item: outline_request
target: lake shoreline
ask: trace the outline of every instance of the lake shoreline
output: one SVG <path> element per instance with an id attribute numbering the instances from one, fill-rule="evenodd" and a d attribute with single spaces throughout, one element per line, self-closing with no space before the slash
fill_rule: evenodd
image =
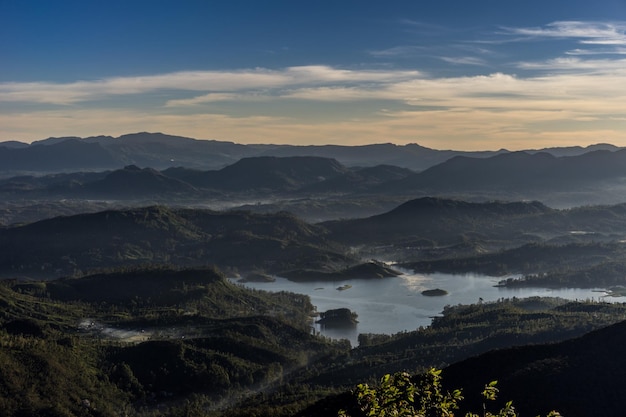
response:
<path id="1" fill-rule="evenodd" d="M 250 288 L 275 292 L 286 291 L 308 295 L 319 312 L 340 308 L 347 308 L 356 313 L 360 319 L 356 328 L 343 331 L 336 331 L 323 328 L 319 325 L 314 325 L 314 331 L 335 339 L 348 339 L 354 346 L 358 346 L 358 333 L 385 334 L 389 335 L 429 326 L 434 317 L 440 316 L 446 305 L 469 304 L 496 301 L 503 298 L 556 297 L 571 300 L 601 299 L 611 302 L 626 301 L 626 297 L 613 297 L 609 300 L 604 289 L 562 289 L 558 290 L 541 288 L 509 288 L 493 287 L 498 282 L 492 277 L 476 274 L 453 275 L 449 274 L 417 274 L 399 269 L 403 274 L 396 277 L 381 279 L 355 279 L 345 280 L 293 282 L 284 277 L 276 276 L 274 282 L 255 282 L 240 284 Z M 449 294 L 442 297 L 432 297 L 421 294 L 422 291 L 435 288 L 445 289 Z M 350 285 L 348 290 L 339 291 L 337 288 Z"/>

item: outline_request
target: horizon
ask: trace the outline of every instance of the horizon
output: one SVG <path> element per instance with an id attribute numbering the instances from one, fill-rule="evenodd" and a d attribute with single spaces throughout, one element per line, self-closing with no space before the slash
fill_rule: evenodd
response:
<path id="1" fill-rule="evenodd" d="M 435 150 L 440 151 L 479 152 L 498 152 L 502 151 L 509 152 L 539 151 L 547 149 L 558 148 L 571 148 L 578 147 L 585 149 L 602 146 L 609 146 L 619 148 L 624 148 L 611 143 L 603 142 L 593 143 L 586 145 L 564 145 L 555 147 L 549 146 L 538 148 L 512 149 L 503 148 L 495 149 L 480 149 L 467 151 L 462 149 L 442 148 L 432 148 L 415 142 L 400 144 L 389 142 L 375 142 L 359 145 L 342 144 L 330 143 L 306 144 L 289 144 L 267 143 L 253 143 L 249 145 L 284 146 L 294 146 L 298 147 L 317 146 L 347 146 L 345 147 L 360 146 L 391 145 L 400 147 L 409 146 L 418 146 Z M 132 132 L 123 134 L 118 136 L 106 135 L 91 135 L 82 137 L 76 136 L 52 136 L 44 138 L 36 139 L 30 142 L 26 142 L 15 140 L 0 140 L 0 145 L 4 143 L 16 142 L 28 145 L 31 145 L 51 140 L 76 139 L 83 140 L 104 137 L 116 140 L 120 139 L 126 136 L 130 136 L 143 134 L 154 135 L 160 135 L 179 138 L 196 140 L 197 141 L 214 141 L 228 143 L 233 143 L 239 145 L 247 145 L 249 144 L 240 143 L 232 141 L 190 137 L 160 132 L 152 132 L 142 131 L 140 132 Z"/>
<path id="2" fill-rule="evenodd" d="M 347 146 L 392 143 L 400 146 L 412 143 L 434 149 L 470 151 L 507 149 L 511 151 L 601 144 L 626 145 L 626 3 L 620 0 L 540 2 L 536 0 L 504 3 L 486 0 L 470 4 L 457 0 L 429 3 L 400 0 L 383 4 L 373 1 L 318 2 L 310 4 L 280 0 L 262 4 L 244 0 L 223 3 L 190 0 L 182 2 L 112 1 L 100 4 L 70 0 L 59 3 L 36 0 L 0 3 L 0 55 L 6 58 L 0 70 L 0 143 L 13 140 L 29 143 L 51 137 L 119 136 L 133 132 L 167 132 L 171 135 L 248 144 L 335 145 Z"/>

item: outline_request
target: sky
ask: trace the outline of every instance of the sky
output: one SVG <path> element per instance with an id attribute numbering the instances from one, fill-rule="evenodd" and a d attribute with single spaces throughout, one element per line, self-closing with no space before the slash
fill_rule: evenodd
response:
<path id="1" fill-rule="evenodd" d="M 119 135 L 143 131 L 244 143 L 360 145 L 374 143 L 417 144 L 437 149 L 474 150 L 512 150 L 607 143 L 626 147 L 626 0 L 473 0 L 398 0 L 249 0 L 214 1 L 210 0 L 0 0 L 0 141 L 17 140 L 28 143 L 49 137 Z"/>

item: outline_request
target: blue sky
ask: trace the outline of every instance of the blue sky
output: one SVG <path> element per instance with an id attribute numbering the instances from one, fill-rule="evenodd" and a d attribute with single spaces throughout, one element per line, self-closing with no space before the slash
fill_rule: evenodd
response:
<path id="1" fill-rule="evenodd" d="M 523 149 L 609 142 L 626 147 L 626 0 L 566 1 L 368 1 L 262 1 L 68 0 L 60 1 L 0 0 L 0 140 L 32 141 L 52 136 L 118 135 L 140 131 L 161 132 L 203 139 L 229 140 L 241 143 L 356 144 L 391 142 L 399 144 L 416 143 L 438 149 Z"/>

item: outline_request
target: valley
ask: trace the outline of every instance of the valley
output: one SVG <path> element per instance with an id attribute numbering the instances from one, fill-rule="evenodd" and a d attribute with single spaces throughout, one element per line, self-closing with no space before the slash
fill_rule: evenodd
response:
<path id="1" fill-rule="evenodd" d="M 0 158 L 12 158 L 0 180 L 0 354 L 0 407 L 11 415 L 261 416 L 336 416 L 351 387 L 401 370 L 417 374 L 439 366 L 452 383 L 480 384 L 468 375 L 491 358 L 510 352 L 507 375 L 491 373 L 528 414 L 546 413 L 543 403 L 534 408 L 529 400 L 537 389 L 523 384 L 546 373 L 571 380 L 588 376 L 592 369 L 570 358 L 593 355 L 595 338 L 618 338 L 626 316 L 626 204 L 621 196 L 626 187 L 626 155 L 622 149 L 608 146 L 519 152 L 454 153 L 413 146 L 331 147 L 247 146 L 146 133 L 115 138 L 59 138 L 27 147 L 0 147 Z M 602 389 L 577 409 L 551 396 L 553 407 L 575 417 L 626 389 L 619 373 L 608 373 Z M 65 170 L 50 164 L 37 173 L 28 162 L 43 150 L 76 158 Z"/>

